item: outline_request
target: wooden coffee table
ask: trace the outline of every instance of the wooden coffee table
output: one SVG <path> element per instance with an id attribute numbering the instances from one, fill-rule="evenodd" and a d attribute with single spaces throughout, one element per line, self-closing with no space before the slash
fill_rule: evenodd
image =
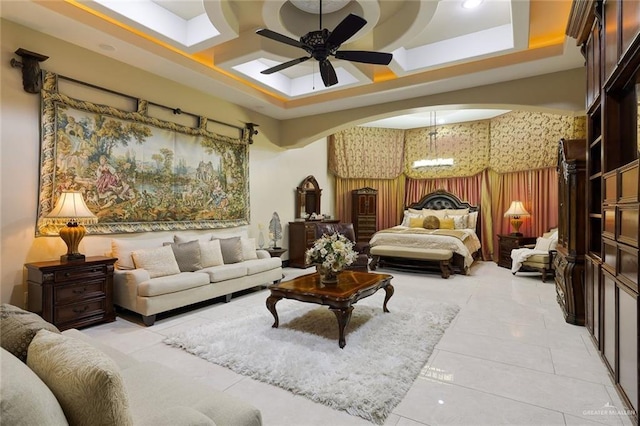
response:
<path id="1" fill-rule="evenodd" d="M 268 287 L 271 293 L 266 302 L 267 307 L 274 317 L 275 321 L 272 327 L 276 328 L 280 325 L 276 307 L 277 302 L 283 298 L 329 306 L 336 316 L 339 329 L 339 345 L 342 349 L 346 344 L 344 332 L 350 320 L 354 305 L 357 301 L 373 294 L 381 288 L 385 290 L 386 294 L 383 304 L 383 312 L 388 312 L 387 303 L 395 291 L 391 283 L 392 275 L 384 274 L 350 271 L 344 271 L 339 274 L 339 282 L 334 285 L 327 285 L 321 284 L 319 274 L 315 273 L 301 276 L 288 281 L 275 284 Z"/>

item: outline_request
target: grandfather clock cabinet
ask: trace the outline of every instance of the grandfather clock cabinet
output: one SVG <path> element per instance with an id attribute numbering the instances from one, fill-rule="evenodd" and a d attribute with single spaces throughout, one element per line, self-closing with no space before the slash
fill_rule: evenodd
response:
<path id="1" fill-rule="evenodd" d="M 367 187 L 358 189 L 352 191 L 352 220 L 356 237 L 356 242 L 361 243 L 368 243 L 373 235 L 377 230 L 376 224 L 377 218 L 377 190 Z"/>
<path id="2" fill-rule="evenodd" d="M 584 325 L 585 317 L 584 290 L 584 269 L 586 245 L 585 231 L 586 189 L 586 140 L 582 139 L 571 140 L 561 139 L 559 144 L 558 157 L 558 194 L 559 198 L 557 254 L 554 258 L 555 277 L 557 300 L 562 309 L 566 322 L 577 325 Z"/>

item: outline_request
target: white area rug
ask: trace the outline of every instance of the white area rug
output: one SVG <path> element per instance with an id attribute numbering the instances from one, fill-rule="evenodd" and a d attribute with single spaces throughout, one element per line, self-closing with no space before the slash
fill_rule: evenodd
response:
<path id="1" fill-rule="evenodd" d="M 264 305 L 256 308 L 256 313 L 250 316 L 205 325 L 167 337 L 164 342 L 241 374 L 285 389 L 312 400 L 366 419 L 374 423 L 381 424 L 406 394 L 444 332 L 459 310 L 458 306 L 444 303 L 431 304 L 395 301 L 393 296 L 388 303 L 389 313 L 383 313 L 381 300 L 371 298 L 362 300 L 355 306 L 346 334 L 346 345 L 344 349 L 339 348 L 336 316 L 325 307 L 282 299 L 276 306 L 280 321 L 279 329 L 272 328 L 273 318 Z"/>

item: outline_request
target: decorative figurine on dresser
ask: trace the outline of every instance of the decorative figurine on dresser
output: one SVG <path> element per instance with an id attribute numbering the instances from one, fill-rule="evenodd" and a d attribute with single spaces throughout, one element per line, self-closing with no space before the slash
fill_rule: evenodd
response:
<path id="1" fill-rule="evenodd" d="M 557 254 L 554 259 L 554 263 L 557 300 L 562 309 L 566 322 L 577 325 L 584 325 L 585 318 L 584 287 L 583 279 L 586 248 L 585 228 L 586 194 L 586 140 L 582 139 L 571 140 L 561 139 L 559 143 L 558 158 L 558 193 L 559 201 Z"/>
<path id="2" fill-rule="evenodd" d="M 377 230 L 376 219 L 377 221 L 377 190 L 369 187 L 358 189 L 352 191 L 352 212 L 351 221 L 353 222 L 356 238 L 356 242 L 361 243 L 368 243 L 373 235 Z"/>

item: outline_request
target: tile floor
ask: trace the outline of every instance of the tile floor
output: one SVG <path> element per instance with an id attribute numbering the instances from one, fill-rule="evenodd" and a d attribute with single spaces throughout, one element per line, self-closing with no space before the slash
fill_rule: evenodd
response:
<path id="1" fill-rule="evenodd" d="M 555 297 L 554 284 L 541 282 L 539 276 L 512 276 L 509 270 L 497 266 L 492 262 L 478 262 L 472 267 L 470 276 L 455 275 L 445 281 L 437 275 L 426 275 L 382 269 L 378 271 L 394 274 L 395 293 L 388 306 L 392 309 L 394 299 L 406 298 L 457 303 L 462 309 L 437 346 L 425 367 L 405 397 L 388 418 L 385 424 L 398 426 L 443 425 L 632 425 L 628 416 L 618 414 L 624 407 L 613 386 L 586 329 L 565 323 Z M 265 426 L 348 425 L 372 425 L 367 421 L 310 401 L 281 389 L 243 376 L 161 343 L 165 335 L 222 317 L 236 316 L 257 308 L 263 309 L 268 290 L 259 290 L 236 297 L 229 303 L 214 303 L 168 316 L 160 316 L 153 327 L 144 327 L 136 316 L 119 316 L 116 322 L 84 329 L 86 333 L 140 360 L 153 360 L 165 364 L 214 388 L 242 398 L 260 408 Z M 311 271 L 285 268 L 285 279 Z M 383 298 L 383 291 L 371 297 Z"/>

